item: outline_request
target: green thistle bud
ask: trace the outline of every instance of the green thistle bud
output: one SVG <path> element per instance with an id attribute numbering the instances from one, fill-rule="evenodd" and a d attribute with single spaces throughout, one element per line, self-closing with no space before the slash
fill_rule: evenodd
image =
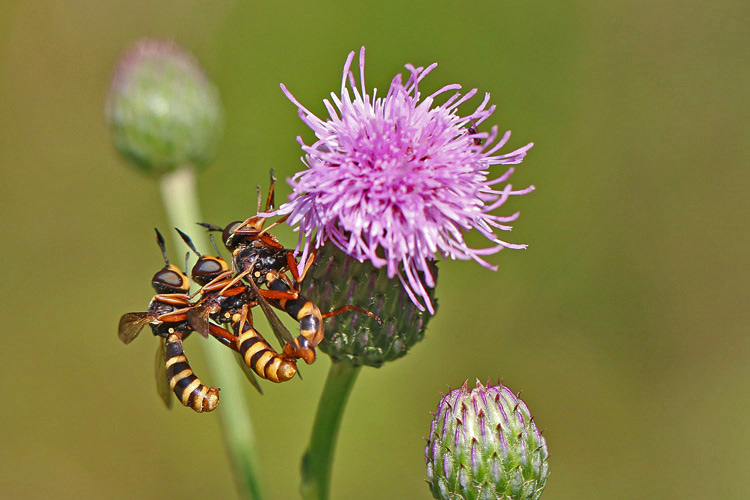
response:
<path id="1" fill-rule="evenodd" d="M 441 500 L 535 500 L 540 498 L 548 476 L 548 453 L 545 441 L 538 430 L 525 404 L 504 385 L 485 387 L 477 380 L 477 387 L 469 392 L 466 384 L 443 397 L 434 416 L 425 450 L 428 480 L 434 498 Z"/>
<path id="2" fill-rule="evenodd" d="M 377 269 L 369 261 L 361 262 L 348 256 L 329 242 L 318 250 L 315 261 L 304 282 L 303 294 L 314 302 L 325 313 L 348 304 L 356 305 L 378 316 L 383 324 L 358 311 L 349 311 L 325 320 L 325 340 L 320 346 L 322 351 L 331 356 L 334 361 L 345 362 L 358 366 L 380 367 L 384 363 L 404 356 L 410 348 L 422 339 L 431 314 L 425 311 L 420 311 L 410 299 L 399 280 L 389 279 L 385 268 Z M 430 298 L 437 309 L 433 288 L 429 289 Z M 437 280 L 437 269 L 433 264 L 432 273 Z"/>
<path id="3" fill-rule="evenodd" d="M 217 90 L 207 79 L 193 56 L 171 41 L 142 40 L 131 47 L 122 58 L 114 75 L 107 103 L 107 116 L 115 144 L 119 152 L 147 172 L 159 174 L 187 165 L 202 167 L 214 161 L 222 130 L 222 110 Z"/>

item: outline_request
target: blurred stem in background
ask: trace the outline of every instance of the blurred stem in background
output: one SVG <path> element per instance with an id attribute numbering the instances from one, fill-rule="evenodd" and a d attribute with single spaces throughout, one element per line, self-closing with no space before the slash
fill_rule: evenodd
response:
<path id="1" fill-rule="evenodd" d="M 300 490 L 303 500 L 321 500 L 328 499 L 331 470 L 333 455 L 342 416 L 352 388 L 361 369 L 345 362 L 338 362 L 332 361 L 327 379 L 320 399 L 312 431 L 310 442 L 302 460 L 302 481 Z"/>
<path id="2" fill-rule="evenodd" d="M 223 130 L 223 111 L 218 92 L 192 55 L 172 41 L 143 39 L 130 46 L 121 58 L 112 81 L 106 111 L 116 149 L 135 166 L 159 179 L 163 201 L 170 224 L 184 231 L 201 247 L 206 235 L 204 231 L 196 232 L 196 223 L 202 221 L 196 187 L 196 169 L 209 166 L 214 162 Z M 222 398 L 219 414 L 224 441 L 231 463 L 240 496 L 243 500 L 257 500 L 262 498 L 257 471 L 258 457 L 249 411 L 244 400 L 243 379 L 234 367 L 234 353 L 210 339 L 203 344 L 207 364 L 213 379 L 228 397 Z M 182 248 L 182 242 L 175 231 L 168 231 L 172 236 L 173 248 Z"/>
<path id="3" fill-rule="evenodd" d="M 235 354 L 209 338 L 207 342 L 202 342 L 207 363 L 212 379 L 229 397 L 222 398 L 219 413 L 224 442 L 232 467 L 240 497 L 249 500 L 258 500 L 262 498 L 261 488 L 258 478 L 258 454 L 250 414 L 245 401 L 243 385 L 244 378 L 234 369 L 236 364 L 232 358 Z M 189 166 L 185 166 L 162 176 L 160 182 L 162 198 L 171 227 L 178 227 L 187 233 L 196 241 L 201 240 L 190 234 L 201 219 L 195 179 L 195 169 Z M 174 248 L 183 244 L 175 231 L 170 231 Z"/>

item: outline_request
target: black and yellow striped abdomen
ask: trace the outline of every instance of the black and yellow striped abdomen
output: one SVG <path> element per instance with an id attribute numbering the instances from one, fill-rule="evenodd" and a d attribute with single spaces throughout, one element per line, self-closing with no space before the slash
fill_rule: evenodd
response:
<path id="1" fill-rule="evenodd" d="M 237 346 L 246 364 L 260 377 L 278 383 L 292 379 L 297 372 L 296 362 L 282 354 L 277 353 L 265 340 L 262 335 L 258 332 L 247 322 L 237 322 L 233 325 L 237 339 Z M 238 332 L 240 323 L 243 324 L 243 332 Z"/>
<path id="2" fill-rule="evenodd" d="M 184 353 L 181 335 L 172 332 L 166 340 L 166 368 L 169 385 L 183 405 L 190 407 L 197 412 L 208 412 L 213 410 L 219 405 L 219 389 L 215 387 L 210 387 L 203 384 L 198 377 L 194 374 Z"/>
<path id="3" fill-rule="evenodd" d="M 322 314 L 317 306 L 305 297 L 299 294 L 295 299 L 283 299 L 278 301 L 279 307 L 300 324 L 300 333 L 307 342 L 307 347 L 314 349 L 321 343 L 324 338 L 324 330 Z M 280 279 L 271 279 L 272 273 L 269 273 L 268 289 L 272 290 L 286 292 L 291 292 L 289 286 Z"/>

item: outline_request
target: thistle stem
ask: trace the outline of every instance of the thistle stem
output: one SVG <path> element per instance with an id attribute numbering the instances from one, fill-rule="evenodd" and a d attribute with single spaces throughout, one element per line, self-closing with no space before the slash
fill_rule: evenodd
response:
<path id="1" fill-rule="evenodd" d="M 302 481 L 300 490 L 303 500 L 324 500 L 328 498 L 332 462 L 334 450 L 342 416 L 350 393 L 361 368 L 345 363 L 332 362 L 329 372 L 319 403 L 309 444 L 302 460 Z"/>
<path id="2" fill-rule="evenodd" d="M 255 438 L 248 408 L 244 399 L 243 378 L 235 368 L 234 353 L 218 343 L 210 340 L 201 343 L 212 379 L 223 389 L 221 403 L 218 410 L 225 447 L 232 466 L 236 484 L 240 498 L 244 500 L 260 500 L 262 496 L 258 475 L 258 457 Z M 197 222 L 201 221 L 199 203 L 197 194 L 194 169 L 188 165 L 171 173 L 163 175 L 160 184 L 162 197 L 170 225 L 178 227 L 192 237 L 199 249 L 203 246 L 198 242 L 205 241 L 205 235 L 195 230 Z M 168 231 L 172 236 L 173 248 L 180 248 L 183 243 L 177 236 L 175 231 Z"/>

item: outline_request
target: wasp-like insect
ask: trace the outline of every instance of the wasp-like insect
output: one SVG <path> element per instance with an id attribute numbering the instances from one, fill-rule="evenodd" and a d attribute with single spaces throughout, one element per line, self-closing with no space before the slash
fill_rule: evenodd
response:
<path id="1" fill-rule="evenodd" d="M 192 279 L 201 286 L 201 299 L 187 314 L 188 321 L 194 329 L 205 335 L 209 334 L 240 353 L 246 365 L 262 378 L 279 383 L 291 379 L 297 372 L 298 344 L 267 303 L 256 291 L 241 282 L 242 274 L 235 277 L 223 258 L 200 254 L 188 235 L 177 229 L 178 233 L 192 251 L 197 255 L 198 259 L 191 272 Z M 283 348 L 282 353 L 277 353 L 253 326 L 251 308 L 259 304 L 268 319 L 273 331 Z M 231 325 L 232 333 L 212 322 Z M 254 378 L 248 377 L 255 387 L 260 390 Z"/>
<path id="2" fill-rule="evenodd" d="M 315 349 L 324 338 L 324 328 L 323 319 L 351 310 L 356 310 L 379 320 L 374 314 L 354 305 L 346 305 L 323 315 L 315 304 L 300 293 L 301 284 L 314 259 L 312 254 L 301 274 L 298 271 L 298 263 L 292 250 L 283 247 L 278 240 L 269 230 L 285 221 L 289 216 L 282 217 L 264 229 L 267 216 L 257 215 L 244 220 L 232 222 L 223 229 L 212 224 L 201 223 L 207 230 L 222 232 L 222 238 L 225 245 L 232 254 L 233 267 L 256 294 L 259 304 L 269 318 L 268 303 L 285 312 L 300 324 L 300 335 L 294 340 L 293 355 L 311 364 L 315 359 Z M 264 212 L 268 213 L 273 207 L 275 178 L 271 170 L 271 182 Z M 262 199 L 258 188 L 258 213 L 260 211 Z"/>
<path id="3" fill-rule="evenodd" d="M 146 325 L 150 325 L 155 336 L 160 338 L 156 358 L 156 374 L 157 390 L 167 406 L 171 407 L 172 400 L 169 393 L 171 389 L 184 406 L 188 406 L 197 412 L 211 411 L 217 407 L 219 401 L 218 388 L 206 386 L 195 376 L 183 351 L 182 342 L 193 330 L 188 322 L 187 314 L 193 307 L 189 294 L 190 282 L 188 276 L 177 267 L 169 263 L 163 238 L 157 229 L 157 242 L 162 252 L 165 266 L 152 277 L 152 285 L 156 293 L 149 304 L 147 312 L 133 312 L 124 314 L 119 321 L 118 336 L 126 344 L 132 342 Z"/>

